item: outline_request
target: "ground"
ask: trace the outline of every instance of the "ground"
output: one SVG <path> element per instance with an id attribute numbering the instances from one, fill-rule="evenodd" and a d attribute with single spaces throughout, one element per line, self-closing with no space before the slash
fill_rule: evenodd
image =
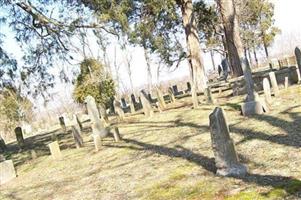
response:
<path id="1" fill-rule="evenodd" d="M 71 134 L 58 134 L 59 141 L 64 159 L 56 161 L 52 159 L 46 144 L 51 141 L 51 132 L 37 135 L 26 139 L 27 149 L 19 152 L 14 143 L 9 145 L 10 151 L 5 155 L 9 159 L 13 159 L 18 177 L 0 188 L 0 199 L 104 199 L 121 200 L 128 199 L 250 199 L 301 199 L 301 100 L 301 85 L 291 87 L 287 90 L 281 90 L 281 96 L 273 99 L 272 111 L 263 115 L 257 115 L 247 118 L 240 115 L 239 106 L 244 96 L 235 97 L 229 96 L 226 92 L 220 97 L 215 105 L 203 105 L 197 109 L 192 109 L 189 103 L 189 97 L 179 99 L 175 105 L 168 104 L 169 109 L 162 113 L 157 113 L 152 117 L 147 118 L 140 114 L 126 118 L 119 126 L 123 141 L 116 143 L 111 137 L 104 140 L 103 150 L 95 152 L 87 126 L 84 135 L 85 147 L 80 149 L 75 148 Z M 215 106 L 220 106 L 225 110 L 230 128 L 231 136 L 235 142 L 236 148 L 239 158 L 249 169 L 249 175 L 239 178 L 217 177 L 215 173 L 214 157 L 211 146 L 208 115 L 213 111 Z M 30 149 L 35 149 L 39 158 L 31 159 Z"/>

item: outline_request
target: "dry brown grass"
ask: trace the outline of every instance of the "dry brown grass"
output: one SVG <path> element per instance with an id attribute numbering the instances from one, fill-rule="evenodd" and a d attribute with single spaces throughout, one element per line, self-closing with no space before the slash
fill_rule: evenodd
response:
<path id="1" fill-rule="evenodd" d="M 40 135 L 27 139 L 28 143 L 32 143 L 27 150 L 20 152 L 15 148 L 15 144 L 11 144 L 7 157 L 13 159 L 16 166 L 18 177 L 13 181 L 0 187 L 0 199 L 125 199 L 278 199 L 287 198 L 296 199 L 301 198 L 301 173 L 300 169 L 301 163 L 301 86 L 293 86 L 287 91 L 282 90 L 282 97 L 276 99 L 271 112 L 264 115 L 247 118 L 240 115 L 239 110 L 239 105 L 243 97 L 219 97 L 217 104 L 223 107 L 227 115 L 231 133 L 236 145 L 237 151 L 242 162 L 248 166 L 250 174 L 243 178 L 227 178 L 215 176 L 214 160 L 208 126 L 209 121 L 208 116 L 215 106 L 209 105 L 203 105 L 197 109 L 190 109 L 189 98 L 183 98 L 175 105 L 169 105 L 170 109 L 162 113 L 156 113 L 154 117 L 146 118 L 141 115 L 126 118 L 126 121 L 120 124 L 120 131 L 124 140 L 118 143 L 113 142 L 113 138 L 107 138 L 104 142 L 103 150 L 95 152 L 89 136 L 85 135 L 85 148 L 75 149 L 71 135 L 60 134 L 59 137 L 64 159 L 60 161 L 53 161 L 50 156 L 46 144 L 50 142 L 50 134 Z M 32 148 L 36 150 L 39 158 L 31 161 L 29 152 Z"/>

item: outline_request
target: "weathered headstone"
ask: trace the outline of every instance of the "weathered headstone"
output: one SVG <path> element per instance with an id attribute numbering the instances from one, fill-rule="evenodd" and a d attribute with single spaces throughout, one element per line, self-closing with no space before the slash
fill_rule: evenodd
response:
<path id="1" fill-rule="evenodd" d="M 78 115 L 79 114 L 76 114 L 72 116 L 75 117 L 75 118 L 80 129 L 80 131 L 83 131 L 83 126 L 81 121 Z"/>
<path id="2" fill-rule="evenodd" d="M 169 87 L 168 92 L 168 93 L 170 97 L 171 103 L 177 102 L 176 101 L 175 96 L 173 91 L 172 88 Z"/>
<path id="3" fill-rule="evenodd" d="M 67 128 L 66 127 L 64 116 L 60 116 L 59 119 L 60 125 L 64 133 L 65 131 L 66 133 Z"/>
<path id="4" fill-rule="evenodd" d="M 99 114 L 94 98 L 91 96 L 87 96 L 85 100 L 85 101 L 87 104 L 88 115 L 89 115 L 91 121 L 92 133 L 96 150 L 98 151 L 101 147 L 101 138 L 103 138 L 107 136 L 108 135 L 108 131 L 105 128 L 100 119 Z"/>
<path id="5" fill-rule="evenodd" d="M 1 136 L 0 134 L 0 153 L 5 151 L 7 148 L 5 143 L 2 137 Z"/>
<path id="6" fill-rule="evenodd" d="M 78 116 L 74 114 L 71 122 L 72 133 L 76 146 L 76 148 L 79 148 L 83 146 L 83 140 L 81 134 L 81 130 L 80 126 L 78 122 L 79 121 L 77 117 Z"/>
<path id="7" fill-rule="evenodd" d="M 15 169 L 13 164 L 12 160 L 6 160 L 1 162 L 0 163 L 0 185 L 1 185 L 10 181 L 16 177 Z"/>
<path id="8" fill-rule="evenodd" d="M 186 92 L 190 92 L 191 90 L 191 86 L 190 82 L 187 82 L 187 88 Z"/>
<path id="9" fill-rule="evenodd" d="M 48 144 L 51 154 L 51 155 L 54 160 L 61 159 L 62 157 L 61 151 L 60 150 L 59 143 L 56 141 L 53 142 Z"/>
<path id="10" fill-rule="evenodd" d="M 145 116 L 149 117 L 153 115 L 154 113 L 153 109 L 151 105 L 151 103 L 147 97 L 147 95 L 144 90 L 141 90 L 140 95 L 142 103 L 143 111 L 145 115 Z"/>
<path id="11" fill-rule="evenodd" d="M 174 95 L 177 95 L 178 93 L 178 89 L 177 85 L 173 85 L 172 88 Z"/>
<path id="12" fill-rule="evenodd" d="M 217 174 L 223 176 L 243 176 L 247 173 L 247 169 L 244 165 L 239 162 L 238 158 L 233 141 L 230 137 L 229 133 L 229 129 L 224 112 L 222 108 L 216 107 L 209 117 L 210 123 L 210 127 L 212 146 L 214 153 L 215 158 L 215 162 L 217 169 Z"/>
<path id="13" fill-rule="evenodd" d="M 16 127 L 15 129 L 15 133 L 17 141 L 18 144 L 20 148 L 24 147 L 24 145 L 25 145 L 23 136 L 22 129 L 21 127 Z"/>
<path id="14" fill-rule="evenodd" d="M 214 104 L 215 103 L 211 92 L 210 88 L 206 87 L 208 88 L 205 88 L 204 93 L 204 95 L 206 99 L 207 104 Z"/>
<path id="15" fill-rule="evenodd" d="M 274 96 L 278 96 L 279 94 L 279 90 L 275 74 L 274 72 L 270 72 L 269 75 L 273 90 Z"/>
<path id="16" fill-rule="evenodd" d="M 299 47 L 296 47 L 295 50 L 295 54 L 298 70 L 299 68 L 299 73 L 301 76 L 301 52 Z"/>
<path id="17" fill-rule="evenodd" d="M 126 100 L 123 98 L 121 98 L 121 103 L 123 108 L 126 108 L 127 106 Z"/>
<path id="18" fill-rule="evenodd" d="M 134 95 L 135 94 L 131 94 L 130 98 L 129 99 L 130 105 L 130 109 L 131 113 L 135 113 L 136 109 L 135 111 L 135 105 L 137 104 L 136 99 Z"/>
<path id="19" fill-rule="evenodd" d="M 265 100 L 268 102 L 266 103 L 271 103 L 272 101 L 271 95 L 270 84 L 268 78 L 264 78 L 263 81 L 263 85 Z"/>
<path id="20" fill-rule="evenodd" d="M 286 75 L 284 85 L 286 91 L 288 88 L 289 81 L 287 76 Z"/>
<path id="21" fill-rule="evenodd" d="M 115 142 L 119 142 L 121 139 L 118 127 L 114 127 L 113 134 Z"/>
<path id="22" fill-rule="evenodd" d="M 121 106 L 120 102 L 115 99 L 114 102 L 114 107 L 115 111 L 117 114 L 120 120 L 123 120 L 125 116 L 124 112 Z"/>
<path id="23" fill-rule="evenodd" d="M 162 92 L 159 87 L 156 87 L 156 91 L 158 103 L 158 105 L 159 103 L 158 108 L 159 106 L 162 111 L 165 109 L 166 109 L 166 104 L 164 98 L 164 96 Z"/>

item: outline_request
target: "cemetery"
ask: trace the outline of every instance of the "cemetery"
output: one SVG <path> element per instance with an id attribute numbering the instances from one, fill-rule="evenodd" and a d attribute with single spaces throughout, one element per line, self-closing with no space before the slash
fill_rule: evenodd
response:
<path id="1" fill-rule="evenodd" d="M 32 2 L 2 3 L 0 10 L 8 9 L 7 14 L 16 14 L 14 9 L 20 9 L 19 20 L 11 21 L 18 42 L 29 39 L 26 31 L 34 30 L 34 37 L 44 40 L 42 52 L 38 52 L 40 42 L 29 43 L 37 50 L 15 60 L 4 49 L 0 30 L 0 66 L 5 66 L 4 70 L 0 67 L 0 172 L 0 200 L 63 199 L 92 199 L 115 200 L 134 199 L 157 200 L 206 200 L 301 199 L 301 52 L 298 43 L 285 54 L 274 56 L 268 54 L 273 38 L 280 32 L 269 22 L 273 37 L 267 47 L 266 41 L 256 47 L 258 52 L 263 52 L 264 56 L 256 55 L 253 44 L 245 28 L 259 22 L 240 11 L 243 4 L 247 12 L 259 13 L 255 4 L 260 4 L 273 14 L 275 6 L 268 1 L 260 0 L 218 0 L 210 6 L 202 1 L 166 1 L 164 5 L 141 2 L 137 4 L 123 1 L 112 3 L 81 1 L 74 3 L 51 2 L 44 5 L 41 1 Z M 160 63 L 157 69 L 157 81 L 153 82 L 155 58 L 168 65 L 179 44 L 170 47 L 178 38 L 177 34 L 170 36 L 169 31 L 179 31 L 173 26 L 179 26 L 175 20 L 179 20 L 184 30 L 181 34 L 186 37 L 185 51 L 171 64 L 180 68 L 179 63 L 185 60 L 189 76 L 169 79 L 171 71 L 160 78 Z M 143 77 L 144 84 L 133 86 L 133 80 L 138 79 L 141 74 L 132 78 L 130 48 L 136 48 L 133 44 L 143 46 L 147 79 Z M 63 52 L 66 57 L 83 54 L 83 58 L 75 65 L 78 71 L 67 74 L 75 80 L 65 82 L 52 79 L 55 75 L 64 80 L 69 78 L 66 74 L 46 71 L 54 64 L 63 63 L 64 58 L 56 55 Z M 217 37 L 221 50 L 214 52 L 222 57 L 220 65 L 215 69 L 216 57 L 212 56 L 212 70 L 207 70 L 202 57 L 208 51 L 200 46 L 202 33 L 206 36 L 206 45 L 210 46 L 211 37 Z M 122 57 L 124 63 L 111 62 L 108 49 L 115 39 L 124 55 L 117 55 L 115 46 L 114 57 Z M 96 42 L 103 57 L 85 56 L 94 50 L 90 38 L 97 38 Z M 128 83 L 126 89 L 118 72 L 121 65 L 127 67 Z M 209 34 L 211 26 L 223 26 L 222 32 L 214 36 Z M 40 6 L 53 6 L 53 13 L 59 12 L 60 18 L 49 13 Z M 70 22 L 69 18 L 87 13 L 87 17 Z M 93 17 L 89 14 L 99 16 L 98 23 L 88 24 Z M 172 15 L 176 8 L 181 12 L 179 19 Z M 111 34 L 106 44 L 102 38 L 104 33 Z M 66 50 L 78 46 L 76 55 Z M 64 6 L 73 14 L 65 17 Z M 238 27 L 237 19 L 249 26 Z M 146 11 L 143 15 L 135 9 Z M 208 26 L 208 30 L 199 23 Z M 119 37 L 125 37 L 123 43 Z M 32 67 L 29 61 L 35 61 Z M 50 44 L 51 39 L 57 43 Z M 51 89 L 57 87 L 59 92 Z M 55 6 L 63 10 L 57 11 Z M 111 6 L 108 11 L 106 4 Z"/>

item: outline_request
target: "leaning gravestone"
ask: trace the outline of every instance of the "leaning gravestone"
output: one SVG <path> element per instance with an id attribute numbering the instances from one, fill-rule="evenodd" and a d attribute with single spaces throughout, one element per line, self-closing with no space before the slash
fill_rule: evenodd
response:
<path id="1" fill-rule="evenodd" d="M 5 151 L 7 148 L 5 143 L 2 137 L 1 136 L 0 134 L 0 153 Z"/>
<path id="2" fill-rule="evenodd" d="M 85 100 L 85 101 L 87 105 L 88 114 L 91 121 L 92 133 L 93 138 L 96 151 L 100 150 L 101 146 L 101 138 L 103 138 L 107 136 L 108 134 L 108 130 L 106 130 L 103 124 L 100 119 L 99 113 L 96 105 L 95 100 L 92 96 L 87 96 Z"/>
<path id="3" fill-rule="evenodd" d="M 215 103 L 211 92 L 210 88 L 206 87 L 208 88 L 205 88 L 204 93 L 204 95 L 206 99 L 207 104 L 214 104 Z"/>
<path id="4" fill-rule="evenodd" d="M 271 95 L 270 84 L 268 78 L 264 78 L 263 81 L 263 86 L 265 99 L 267 103 L 271 103 L 272 101 Z"/>
<path id="5" fill-rule="evenodd" d="M 233 140 L 230 137 L 229 133 L 229 129 L 224 112 L 222 108 L 216 107 L 209 117 L 210 123 L 210 130 L 211 134 L 212 146 L 214 153 L 215 158 L 215 162 L 217 169 L 217 174 L 223 176 L 244 176 L 247 172 L 247 167 L 242 164 L 238 161 L 238 156 L 237 156 Z"/>
<path id="6" fill-rule="evenodd" d="M 78 125 L 78 120 L 76 115 L 74 113 L 73 118 L 71 122 L 72 134 L 75 142 L 76 148 L 79 148 L 83 146 L 83 140 L 81 136 L 81 129 L 79 123 Z"/>
<path id="7" fill-rule="evenodd" d="M 156 92 L 158 103 L 160 105 L 158 105 L 162 111 L 163 110 L 166 109 L 166 105 L 163 94 L 159 87 L 156 87 Z"/>
<path id="8" fill-rule="evenodd" d="M 298 70 L 299 68 L 299 73 L 301 76 L 301 52 L 299 47 L 296 47 L 295 50 L 295 54 Z"/>
<path id="9" fill-rule="evenodd" d="M 177 85 L 173 85 L 172 88 L 173 91 L 176 96 L 178 93 L 179 93 Z"/>
<path id="10" fill-rule="evenodd" d="M 113 105 L 114 103 L 114 107 L 115 111 L 117 114 L 120 120 L 123 120 L 125 116 L 124 112 L 121 106 L 121 103 L 115 99 Z"/>
<path id="11" fill-rule="evenodd" d="M 114 127 L 113 134 L 113 135 L 115 142 L 119 142 L 121 139 L 118 127 Z"/>
<path id="12" fill-rule="evenodd" d="M 143 113 L 144 111 L 145 116 L 149 117 L 153 115 L 154 113 L 153 109 L 147 95 L 144 90 L 141 90 L 140 95 L 143 109 Z"/>
<path id="13" fill-rule="evenodd" d="M 134 95 L 135 94 L 131 94 L 129 99 L 130 109 L 131 113 L 135 113 L 135 105 L 137 104 L 136 99 Z"/>
<path id="14" fill-rule="evenodd" d="M 174 93 L 171 87 L 169 87 L 168 92 L 168 93 L 170 97 L 171 103 L 174 103 L 176 101 Z"/>
<path id="15" fill-rule="evenodd" d="M 22 129 L 21 127 L 16 127 L 15 129 L 15 133 L 18 145 L 20 146 L 18 147 L 22 147 L 20 148 L 24 147 L 24 140 L 23 136 Z"/>
<path id="16" fill-rule="evenodd" d="M 53 142 L 48 144 L 49 150 L 50 148 L 51 155 L 54 160 L 57 160 L 62 158 L 62 155 L 60 150 L 59 143 L 56 141 Z"/>
<path id="17" fill-rule="evenodd" d="M 273 90 L 274 96 L 278 96 L 279 94 L 279 90 L 278 85 L 275 74 L 274 72 L 270 72 L 269 75 Z"/>
<path id="18" fill-rule="evenodd" d="M 60 125 L 63 130 L 63 132 L 66 132 L 67 128 L 66 127 L 65 120 L 64 116 L 60 116 L 59 119 Z"/>
<path id="19" fill-rule="evenodd" d="M 10 181 L 14 178 L 16 177 L 15 169 L 13 164 L 12 160 L 7 160 L 0 162 L 0 185 L 1 185 Z"/>

